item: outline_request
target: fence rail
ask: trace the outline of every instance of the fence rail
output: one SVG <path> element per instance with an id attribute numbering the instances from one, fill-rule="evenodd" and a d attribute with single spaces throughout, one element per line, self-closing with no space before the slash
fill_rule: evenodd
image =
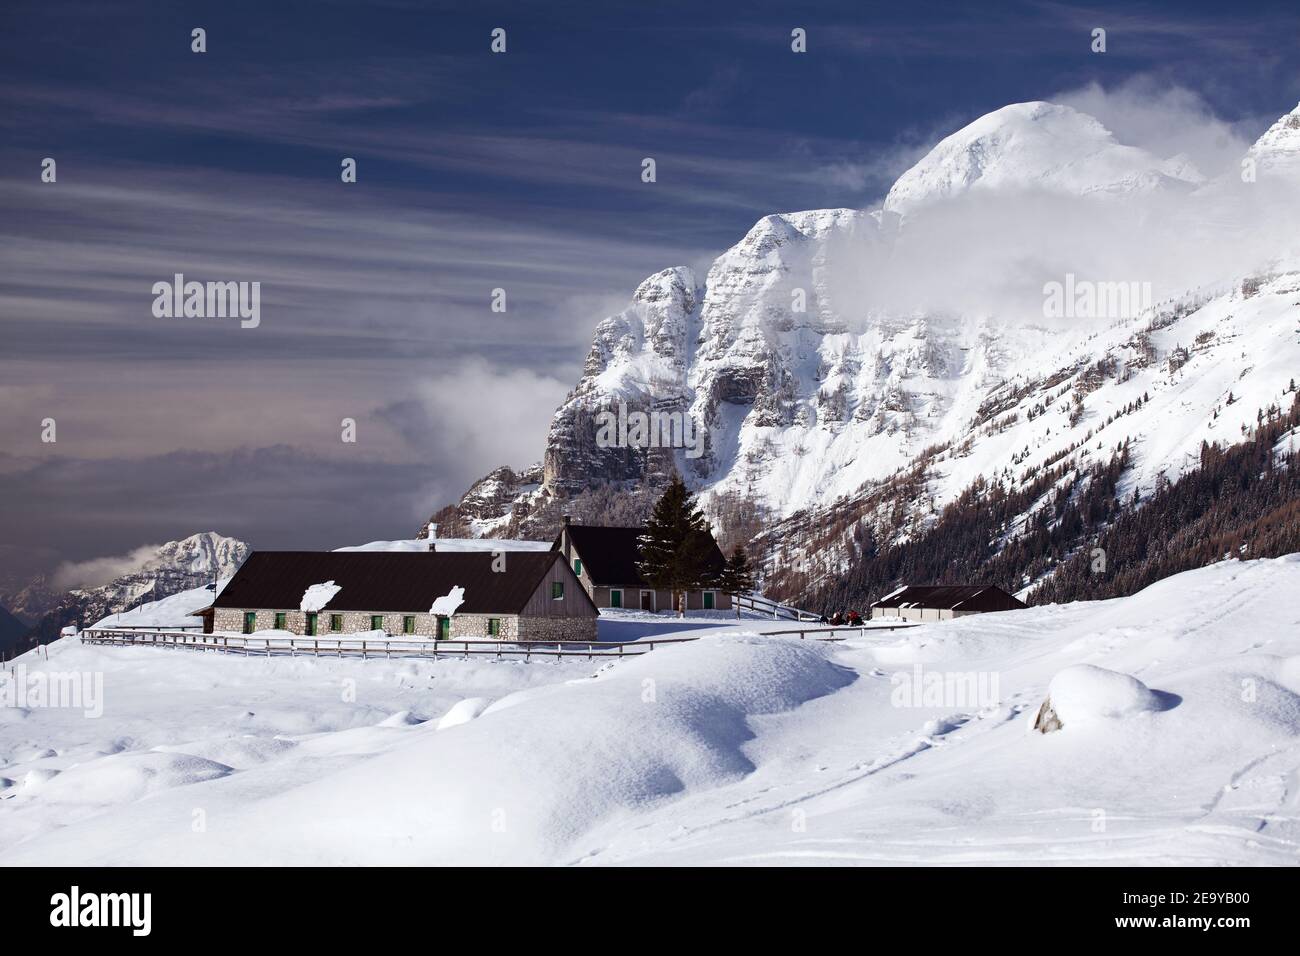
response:
<path id="1" fill-rule="evenodd" d="M 82 642 L 100 645 L 166 647 L 254 656 L 296 656 L 300 655 L 338 657 L 428 657 L 435 659 L 481 655 L 499 658 L 514 656 L 525 658 L 550 657 L 623 658 L 647 653 L 659 645 L 689 642 L 698 638 L 666 638 L 641 640 L 633 642 L 512 641 L 461 639 L 418 640 L 410 639 L 370 639 L 339 637 L 271 637 L 216 635 L 177 631 L 134 631 L 119 629 L 87 629 L 80 634 Z"/>
<path id="2" fill-rule="evenodd" d="M 885 631 L 904 630 L 919 626 L 919 624 L 899 624 L 872 626 L 864 623 L 863 625 L 770 631 L 761 632 L 765 635 L 799 635 L 802 640 L 808 634 L 832 633 L 840 636 L 817 638 L 813 639 L 833 642 L 846 640 L 852 637 L 860 637 L 872 631 Z"/>
<path id="3" fill-rule="evenodd" d="M 797 622 L 812 621 L 820 621 L 820 615 L 776 602 L 756 594 L 732 594 L 732 600 L 741 608 L 764 614 L 771 614 L 774 620 L 783 618 Z"/>
<path id="4" fill-rule="evenodd" d="M 178 630 L 134 630 L 110 628 L 90 628 L 80 633 L 82 643 L 112 646 L 136 646 L 186 649 L 252 656 L 295 656 L 381 658 L 403 657 L 454 658 L 468 659 L 473 656 L 516 657 L 521 659 L 579 657 L 590 659 L 638 657 L 660 646 L 698 641 L 700 637 L 654 638 L 625 642 L 517 641 L 462 639 L 384 639 L 306 636 L 298 637 L 204 634 Z M 772 636 L 833 635 L 810 638 L 819 641 L 838 642 L 876 630 L 895 630 L 918 626 L 909 624 L 874 627 L 828 627 L 760 632 Z"/>

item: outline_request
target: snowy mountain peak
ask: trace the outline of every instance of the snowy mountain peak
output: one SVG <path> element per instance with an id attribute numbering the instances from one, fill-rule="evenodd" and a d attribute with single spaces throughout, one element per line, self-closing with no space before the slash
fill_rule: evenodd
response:
<path id="1" fill-rule="evenodd" d="M 194 574 L 218 572 L 227 573 L 238 566 L 248 554 L 248 546 L 242 541 L 213 532 L 201 532 L 176 541 L 169 542 L 159 547 L 156 558 L 146 564 L 143 570 L 164 567 Z"/>
<path id="2" fill-rule="evenodd" d="M 657 304 L 671 301 L 690 302 L 692 308 L 696 282 L 694 273 L 690 268 L 680 266 L 666 269 L 647 278 L 638 287 L 633 296 L 633 301 L 648 304 Z"/>
<path id="3" fill-rule="evenodd" d="M 1143 191 L 1171 184 L 1201 182 L 1202 176 L 1185 156 L 1165 161 L 1141 149 L 1117 143 L 1112 133 L 1095 118 L 1065 105 L 1037 101 L 1010 105 L 985 115 L 947 137 L 895 182 L 884 203 L 884 210 L 901 214 L 934 201 L 957 195 L 972 189 L 1044 189 L 1078 195 L 1097 193 Z"/>
<path id="4" fill-rule="evenodd" d="M 1294 173 L 1300 173 L 1300 104 L 1295 109 L 1279 118 L 1256 142 L 1249 151 L 1248 155 L 1256 161 L 1264 172 L 1283 170 Z"/>
<path id="5" fill-rule="evenodd" d="M 783 246 L 808 240 L 818 240 L 826 238 L 830 233 L 838 229 L 851 229 L 862 217 L 862 213 L 857 210 L 846 208 L 835 208 L 766 215 L 758 220 L 741 241 L 730 250 L 734 254 L 755 258 L 762 257 Z"/>

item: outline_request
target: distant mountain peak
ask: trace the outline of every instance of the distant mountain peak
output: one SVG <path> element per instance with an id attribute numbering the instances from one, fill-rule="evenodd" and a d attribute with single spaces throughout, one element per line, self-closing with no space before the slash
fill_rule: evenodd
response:
<path id="1" fill-rule="evenodd" d="M 62 593 L 48 589 L 44 578 L 22 593 L 21 597 L 31 592 L 32 603 L 22 605 L 21 613 L 40 619 L 37 628 L 43 639 L 51 639 L 66 624 L 85 626 L 107 615 L 127 610 L 145 601 L 154 601 L 228 577 L 240 566 L 251 550 L 247 543 L 209 530 L 160 545 L 153 556 L 102 585 L 81 587 Z"/>

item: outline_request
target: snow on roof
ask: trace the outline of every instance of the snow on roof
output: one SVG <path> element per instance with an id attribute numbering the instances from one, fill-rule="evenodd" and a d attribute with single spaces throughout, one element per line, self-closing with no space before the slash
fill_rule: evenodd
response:
<path id="1" fill-rule="evenodd" d="M 447 594 L 436 599 L 431 606 L 429 613 L 437 615 L 452 616 L 464 601 L 465 589 L 459 586 L 453 586 Z"/>
<path id="2" fill-rule="evenodd" d="M 488 538 L 437 538 L 432 541 L 438 552 L 495 551 L 513 552 L 528 551 L 545 552 L 551 549 L 552 541 L 534 541 L 518 539 Z M 335 549 L 340 552 L 378 551 L 383 552 L 428 552 L 430 543 L 429 539 L 403 539 L 390 541 L 380 540 L 356 546 L 351 546 Z"/>
<path id="3" fill-rule="evenodd" d="M 333 579 L 325 582 L 311 585 L 305 590 L 300 603 L 300 610 L 307 612 L 317 612 L 321 610 L 343 589 L 334 583 Z"/>
<path id="4" fill-rule="evenodd" d="M 942 585 L 938 586 L 908 586 L 899 589 L 873 603 L 873 608 L 918 608 L 959 609 L 967 611 L 991 611 L 1024 608 L 1024 604 L 995 585 Z"/>

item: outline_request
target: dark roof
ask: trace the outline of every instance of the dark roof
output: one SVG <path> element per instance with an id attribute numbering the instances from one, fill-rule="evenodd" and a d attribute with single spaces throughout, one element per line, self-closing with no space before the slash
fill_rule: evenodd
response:
<path id="1" fill-rule="evenodd" d="M 561 532 L 568 530 L 573 547 L 594 584 L 598 586 L 621 585 L 649 587 L 639 574 L 636 567 L 640 552 L 639 539 L 648 530 L 644 527 L 621 527 L 569 524 Z M 721 571 L 725 564 L 725 558 L 714 540 L 710 564 L 713 571 Z M 558 552 L 561 540 L 558 536 L 551 550 Z"/>
<path id="2" fill-rule="evenodd" d="M 332 581 L 341 588 L 324 608 L 326 612 L 350 611 L 428 613 L 434 601 L 457 586 L 464 588 L 464 600 L 457 613 L 519 613 L 558 557 L 554 552 L 508 552 L 504 571 L 493 571 L 494 554 L 489 551 L 451 552 L 252 552 L 213 604 L 218 609 L 297 609 L 306 590 L 313 585 Z"/>
<path id="3" fill-rule="evenodd" d="M 871 605 L 874 608 L 892 609 L 907 606 L 937 609 L 985 612 L 1018 609 L 1028 606 L 998 586 L 964 585 L 948 585 L 944 586 L 904 586 Z"/>

